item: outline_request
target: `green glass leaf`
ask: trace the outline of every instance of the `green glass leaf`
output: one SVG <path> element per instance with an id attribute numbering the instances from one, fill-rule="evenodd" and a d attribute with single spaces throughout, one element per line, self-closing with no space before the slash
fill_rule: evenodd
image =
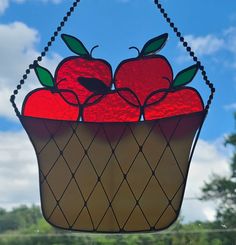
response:
<path id="1" fill-rule="evenodd" d="M 66 34 L 62 34 L 61 37 L 69 49 L 74 53 L 80 56 L 90 56 L 89 52 L 88 51 L 80 40 L 72 36 Z"/>
<path id="2" fill-rule="evenodd" d="M 46 87 L 53 88 L 54 86 L 54 80 L 52 75 L 49 70 L 48 70 L 45 68 L 41 66 L 37 65 L 34 69 L 37 76 L 41 84 Z"/>
<path id="3" fill-rule="evenodd" d="M 176 87 L 183 86 L 191 82 L 194 78 L 198 71 L 199 67 L 198 65 L 193 65 L 183 70 L 177 74 L 173 82 L 173 87 Z"/>
<path id="4" fill-rule="evenodd" d="M 151 54 L 156 53 L 162 49 L 165 45 L 167 41 L 168 37 L 168 33 L 165 33 L 148 41 L 144 46 L 140 54 L 142 56 L 146 56 Z"/>

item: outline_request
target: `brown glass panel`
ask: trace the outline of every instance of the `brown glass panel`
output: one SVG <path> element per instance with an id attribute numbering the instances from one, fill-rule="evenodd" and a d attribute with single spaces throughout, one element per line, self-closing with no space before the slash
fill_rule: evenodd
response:
<path id="1" fill-rule="evenodd" d="M 37 156 L 40 174 L 40 185 L 42 208 L 45 217 L 52 225 L 66 229 L 89 232 L 108 232 L 119 233 L 162 230 L 174 222 L 179 214 L 186 183 L 191 153 L 196 133 L 204 119 L 205 113 L 194 113 L 188 115 L 153 121 L 133 123 L 100 123 L 60 122 L 51 120 L 22 117 L 21 120 L 34 146 Z"/>

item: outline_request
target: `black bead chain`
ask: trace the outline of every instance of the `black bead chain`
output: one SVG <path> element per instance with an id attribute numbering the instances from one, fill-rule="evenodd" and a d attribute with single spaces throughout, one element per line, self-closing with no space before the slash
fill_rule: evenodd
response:
<path id="1" fill-rule="evenodd" d="M 173 30 L 177 37 L 186 49 L 187 51 L 193 59 L 193 61 L 197 63 L 201 72 L 203 79 L 210 89 L 211 91 L 211 93 L 207 102 L 207 104 L 205 108 L 208 111 L 212 102 L 214 96 L 215 90 L 213 83 L 212 84 L 208 78 L 208 77 L 204 67 L 190 47 L 184 38 L 179 30 L 171 20 L 171 18 L 170 18 L 160 2 L 160 0 L 154 0 L 154 2 L 166 21 Z"/>
<path id="2" fill-rule="evenodd" d="M 20 117 L 20 113 L 16 105 L 15 101 L 16 95 L 17 95 L 19 90 L 21 89 L 28 77 L 31 71 L 38 63 L 39 61 L 40 63 L 45 55 L 46 57 L 46 55 L 53 43 L 56 39 L 59 34 L 65 25 L 71 15 L 74 11 L 78 4 L 79 4 L 80 0 L 75 0 L 71 6 L 69 10 L 63 18 L 53 35 L 51 37 L 44 49 L 38 57 L 34 60 L 32 64 L 31 63 L 27 69 L 26 69 L 25 73 L 14 91 L 10 98 L 10 101 L 12 105 L 17 116 Z"/>
<path id="3" fill-rule="evenodd" d="M 52 45 L 63 28 L 71 15 L 74 11 L 78 4 L 79 4 L 80 0 L 75 0 L 69 10 L 63 18 L 50 40 L 45 47 L 40 56 L 29 65 L 16 88 L 10 98 L 10 102 L 11 102 L 17 116 L 20 117 L 20 113 L 16 105 L 15 101 L 16 95 L 17 95 L 19 90 L 21 89 L 25 82 L 32 69 L 39 63 L 37 62 L 41 62 L 43 58 L 49 50 L 49 49 Z M 199 69 L 201 70 L 203 78 L 206 84 L 209 87 L 211 91 L 211 95 L 210 95 L 206 105 L 205 109 L 208 110 L 212 102 L 214 96 L 215 90 L 214 86 L 209 80 L 207 76 L 207 74 L 204 67 L 201 63 L 184 38 L 179 30 L 171 20 L 171 19 L 168 15 L 165 10 L 162 6 L 159 0 L 154 0 L 154 2 L 157 6 L 157 7 L 167 22 L 173 30 L 178 38 L 180 39 L 180 41 L 186 49 L 187 51 L 193 59 L 193 61 L 197 63 L 199 65 Z"/>

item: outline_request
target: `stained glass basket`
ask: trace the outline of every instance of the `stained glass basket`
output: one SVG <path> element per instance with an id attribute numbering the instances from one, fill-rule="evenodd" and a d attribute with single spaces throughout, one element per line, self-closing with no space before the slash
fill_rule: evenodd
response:
<path id="1" fill-rule="evenodd" d="M 205 114 L 204 112 L 165 119 L 134 123 L 79 123 L 64 121 L 57 121 L 25 117 L 21 117 L 21 121 L 33 144 L 37 155 L 40 177 L 40 188 L 42 208 L 44 216 L 51 224 L 58 227 L 71 230 L 105 232 L 129 232 L 162 230 L 174 222 L 178 216 L 183 198 L 193 147 L 192 143 L 199 128 L 202 124 Z"/>

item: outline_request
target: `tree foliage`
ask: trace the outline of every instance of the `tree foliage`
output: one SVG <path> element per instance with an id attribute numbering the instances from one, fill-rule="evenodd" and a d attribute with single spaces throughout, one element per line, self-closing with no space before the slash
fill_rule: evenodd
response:
<path id="1" fill-rule="evenodd" d="M 141 245 L 196 245 L 230 245 L 234 244 L 226 237 L 216 233 L 208 233 L 215 227 L 215 223 L 201 222 L 196 222 L 188 224 L 183 224 L 181 218 L 171 227 L 166 231 L 161 233 L 145 234 L 117 235 L 96 235 L 75 233 L 59 230 L 49 225 L 42 217 L 39 208 L 35 206 L 31 207 L 22 206 L 11 211 L 7 211 L 3 209 L 0 209 L 0 219 L 9 221 L 5 223 L 1 223 L 0 240 L 1 245 L 61 245 L 92 245 Z M 231 236 L 236 235 L 233 232 Z"/>
<path id="2" fill-rule="evenodd" d="M 29 208 L 26 206 L 21 206 L 19 207 L 14 209 L 10 212 L 8 212 L 3 209 L 0 210 L 0 233 L 3 232 L 11 230 L 12 231 L 21 229 L 25 229 L 28 225 L 29 224 L 36 224 L 41 216 L 41 214 L 38 208 L 39 207 L 33 206 Z"/>
<path id="3" fill-rule="evenodd" d="M 228 136 L 225 141 L 225 145 L 231 145 L 234 150 L 230 165 L 230 169 L 231 171 L 230 176 L 222 177 L 217 175 L 213 175 L 210 181 L 206 183 L 203 189 L 203 194 L 202 198 L 205 200 L 218 200 L 219 204 L 217 210 L 217 218 L 225 222 L 229 222 L 229 216 L 234 215 L 235 218 L 230 220 L 236 228 L 236 132 Z M 235 115 L 235 122 L 236 120 L 236 113 Z"/>
<path id="4" fill-rule="evenodd" d="M 225 145 L 230 145 L 233 149 L 233 155 L 230 164 L 230 175 L 225 177 L 214 175 L 211 177 L 210 181 L 206 183 L 202 190 L 203 194 L 202 199 L 205 200 L 213 200 L 218 202 L 217 211 L 217 219 L 215 223 L 222 224 L 226 227 L 231 228 L 236 228 L 236 131 L 227 137 L 225 141 Z M 230 244 L 236 244 L 236 237 L 232 239 Z M 235 123 L 236 121 L 236 112 L 235 114 Z M 229 237 L 230 240 L 230 234 Z"/>

